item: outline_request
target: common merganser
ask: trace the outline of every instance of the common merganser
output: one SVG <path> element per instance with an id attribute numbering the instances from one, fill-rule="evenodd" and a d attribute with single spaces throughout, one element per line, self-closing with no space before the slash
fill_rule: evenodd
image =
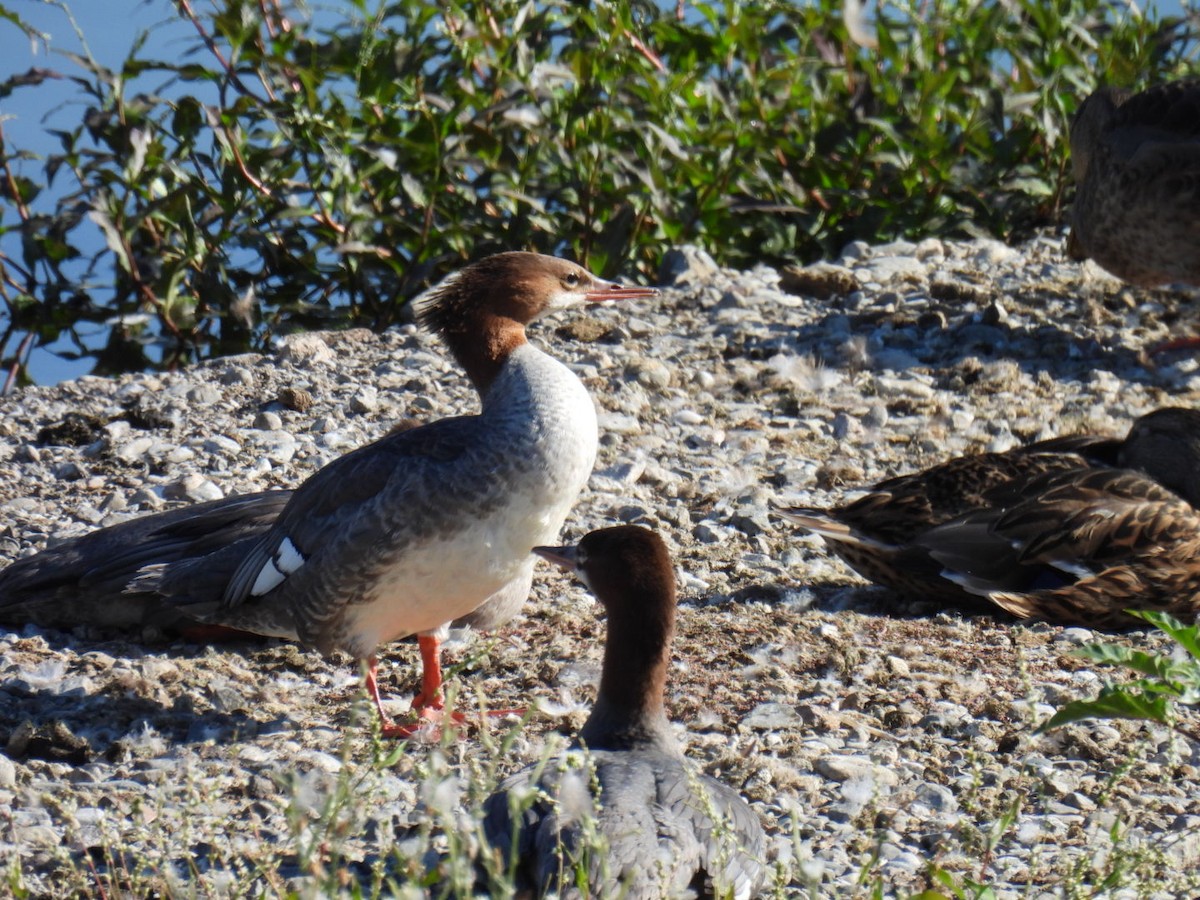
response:
<path id="1" fill-rule="evenodd" d="M 338 649 L 367 662 L 366 686 L 379 711 L 386 735 L 409 736 L 413 727 L 392 725 L 382 706 L 376 676 L 379 645 L 417 633 L 423 662 L 422 689 L 412 704 L 423 718 L 441 718 L 440 642 L 453 619 L 491 625 L 514 613 L 529 591 L 533 566 L 532 547 L 555 536 L 590 474 L 598 445 L 595 411 L 590 396 L 571 370 L 527 342 L 525 327 L 543 314 L 584 304 L 652 296 L 656 290 L 603 281 L 575 263 L 531 252 L 494 254 L 466 268 L 435 290 L 417 313 L 421 322 L 441 337 L 480 395 L 480 414 L 448 418 L 386 436 L 332 462 L 298 487 L 278 510 L 276 498 L 246 500 L 242 508 L 275 515 L 268 528 L 199 554 L 178 541 L 198 522 L 185 509 L 166 513 L 165 559 L 154 556 L 154 547 L 130 548 L 124 567 L 133 559 L 141 568 L 123 590 L 148 595 L 198 621 L 301 641 L 327 653 Z M 239 508 L 237 499 L 196 508 L 219 535 L 221 514 Z M 118 526 L 149 534 L 159 517 Z M 89 535 L 97 547 L 112 548 L 112 541 Z"/>
<path id="2" fill-rule="evenodd" d="M 670 555 L 659 535 L 647 529 L 630 525 L 591 531 L 576 546 L 538 546 L 534 552 L 576 574 L 601 602 L 608 618 L 602 677 L 596 703 L 572 748 L 560 759 L 527 768 L 507 778 L 484 804 L 483 832 L 502 866 L 515 859 L 518 890 L 580 897 L 577 866 L 586 874 L 587 895 L 650 898 L 682 896 L 691 888 L 703 895 L 749 898 L 760 891 L 766 879 L 765 837 L 758 819 L 740 794 L 721 782 L 690 769 L 673 735 L 663 701 L 675 622 L 676 588 Z"/>
<path id="3" fill-rule="evenodd" d="M 1056 438 L 1007 451 L 956 458 L 920 472 L 885 480 L 846 506 L 830 509 L 792 507 L 777 514 L 822 537 L 827 547 L 860 574 L 910 597 L 977 609 L 1003 608 L 1016 615 L 1092 627 L 1127 626 L 1135 621 L 1122 612 L 1127 608 L 1194 610 L 1200 570 L 1192 571 L 1193 529 L 1200 534 L 1200 411 L 1168 406 L 1140 416 L 1124 439 L 1087 434 Z"/>
<path id="4" fill-rule="evenodd" d="M 1099 88 L 1081 104 L 1070 126 L 1070 145 L 1076 188 L 1067 247 L 1069 257 L 1079 260 L 1090 258 L 1121 280 L 1147 287 L 1176 283 L 1200 285 L 1200 78 L 1157 85 L 1138 93 L 1111 87 Z M 1186 337 L 1161 343 L 1151 349 L 1151 353 L 1200 346 L 1200 338 Z"/>

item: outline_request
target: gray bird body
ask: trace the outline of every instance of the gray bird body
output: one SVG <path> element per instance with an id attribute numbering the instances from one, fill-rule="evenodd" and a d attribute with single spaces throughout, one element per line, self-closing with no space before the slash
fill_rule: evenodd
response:
<path id="1" fill-rule="evenodd" d="M 561 897 L 584 896 L 572 887 L 574 860 L 586 857 L 590 895 L 617 895 L 635 900 L 710 893 L 704 881 L 715 878 L 723 896 L 750 897 L 760 888 L 764 874 L 765 839 L 758 820 L 735 790 L 688 767 L 680 755 L 655 748 L 586 751 L 578 748 L 553 763 L 533 782 L 530 772 L 520 772 L 504 781 L 485 807 L 484 831 L 505 860 L 512 854 L 526 862 L 519 873 L 522 887 L 543 894 L 557 888 Z M 525 809 L 510 810 L 508 798 L 522 796 L 534 787 L 542 796 Z M 587 857 L 587 833 L 593 830 L 603 836 L 602 851 Z"/>
<path id="2" fill-rule="evenodd" d="M 251 547 L 230 547 L 204 558 L 150 568 L 134 583 L 138 590 L 157 592 L 200 621 L 303 641 L 325 652 L 337 649 L 365 659 L 382 643 L 429 630 L 474 612 L 499 591 L 519 609 L 534 567 L 528 548 L 555 536 L 592 468 L 597 440 L 594 408 L 582 385 L 567 368 L 528 344 L 517 349 L 484 396 L 481 414 L 440 420 L 412 430 L 391 434 L 328 465 L 299 488 L 267 533 Z M 213 581 L 225 581 L 224 592 L 213 592 Z M 496 618 L 492 609 L 479 618 Z"/>
<path id="3" fill-rule="evenodd" d="M 600 280 L 575 263 L 533 253 L 511 252 L 486 257 L 451 277 L 429 294 L 418 315 L 445 343 L 480 395 L 481 412 L 394 432 L 331 463 L 291 492 L 250 495 L 135 520 L 62 545 L 14 565 L 0 577 L 0 617 L 35 622 L 57 595 L 72 601 L 54 624 L 123 624 L 157 616 L 183 623 L 193 621 L 301 641 L 325 652 L 341 650 L 367 662 L 366 684 L 390 736 L 411 736 L 415 726 L 392 726 L 379 699 L 375 652 L 380 645 L 413 633 L 420 635 L 423 679 L 414 705 L 424 721 L 442 716 L 439 639 L 452 621 L 492 628 L 515 614 L 529 592 L 533 567 L 531 548 L 554 538 L 590 474 L 599 441 L 595 410 L 582 382 L 566 367 L 527 342 L 526 326 L 549 311 L 652 295 L 656 290 Z M 111 602 L 113 615 L 98 608 Z"/>

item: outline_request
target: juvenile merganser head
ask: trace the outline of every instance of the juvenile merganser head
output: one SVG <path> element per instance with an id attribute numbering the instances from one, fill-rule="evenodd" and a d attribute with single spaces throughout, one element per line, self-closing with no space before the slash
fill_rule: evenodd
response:
<path id="1" fill-rule="evenodd" d="M 534 553 L 576 574 L 602 604 L 608 615 L 608 632 L 600 687 L 596 705 L 580 736 L 591 748 L 624 749 L 640 743 L 653 743 L 665 750 L 676 750 L 662 704 L 675 621 L 676 587 L 670 555 L 660 536 L 647 529 L 632 525 L 607 528 L 588 533 L 576 546 L 534 547 Z"/>
<path id="2" fill-rule="evenodd" d="M 530 252 L 507 252 L 486 257 L 448 279 L 428 296 L 418 311 L 419 322 L 441 337 L 480 392 L 487 388 L 511 352 L 526 341 L 525 326 L 545 314 L 586 304 L 655 296 L 655 288 L 623 285 L 601 279 L 574 262 Z"/>

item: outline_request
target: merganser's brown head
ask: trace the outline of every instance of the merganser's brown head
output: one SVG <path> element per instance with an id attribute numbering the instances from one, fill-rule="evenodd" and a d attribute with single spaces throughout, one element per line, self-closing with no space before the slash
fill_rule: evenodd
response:
<path id="1" fill-rule="evenodd" d="M 672 563 L 666 545 L 655 532 L 629 524 L 590 532 L 576 545 L 532 548 L 534 553 L 576 574 L 600 601 L 608 615 L 605 655 L 597 705 L 580 735 L 590 747 L 614 749 L 652 737 L 663 741 L 667 732 L 663 698 L 675 621 L 676 587 Z"/>
<path id="2" fill-rule="evenodd" d="M 643 611 L 650 606 L 664 606 L 674 610 L 676 589 L 673 568 L 667 547 L 657 533 L 643 527 L 628 525 L 611 527 L 589 532 L 578 544 L 553 547 L 541 546 L 533 548 L 534 553 L 575 574 L 606 608 L 630 606 Z M 653 594 L 654 600 L 647 600 Z"/>
<path id="3" fill-rule="evenodd" d="M 622 285 L 600 279 L 576 263 L 554 257 L 529 252 L 507 252 L 484 258 L 448 279 L 425 300 L 417 314 L 423 325 L 441 336 L 480 391 L 486 388 L 510 353 L 525 342 L 525 326 L 547 313 L 590 303 L 655 296 L 654 288 Z"/>

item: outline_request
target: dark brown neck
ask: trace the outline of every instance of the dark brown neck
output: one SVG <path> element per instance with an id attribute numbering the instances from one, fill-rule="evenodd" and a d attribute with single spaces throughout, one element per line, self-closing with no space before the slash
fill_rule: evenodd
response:
<path id="1" fill-rule="evenodd" d="M 481 396 L 485 393 L 497 376 L 511 353 L 526 342 L 525 327 L 514 320 L 481 313 L 439 332 L 453 356 L 466 373 Z"/>
<path id="2" fill-rule="evenodd" d="M 601 683 L 596 705 L 579 736 L 592 749 L 632 749 L 639 746 L 656 745 L 661 749 L 676 750 L 663 702 L 674 624 L 674 601 L 664 604 L 658 597 L 630 597 L 621 601 L 637 616 L 621 615 L 625 610 L 610 611 Z"/>

